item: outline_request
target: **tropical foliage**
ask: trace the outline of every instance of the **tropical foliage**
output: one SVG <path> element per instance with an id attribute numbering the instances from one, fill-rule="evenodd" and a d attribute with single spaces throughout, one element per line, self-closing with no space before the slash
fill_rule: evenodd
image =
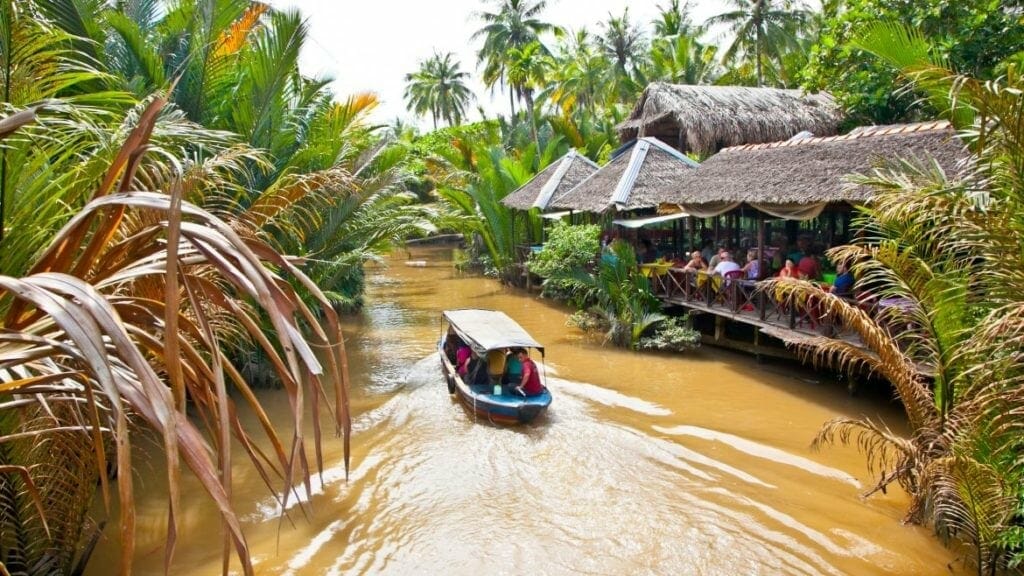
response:
<path id="1" fill-rule="evenodd" d="M 790 2 L 774 3 L 770 0 L 728 0 L 733 9 L 710 18 L 705 25 L 711 27 L 722 25 L 732 34 L 733 39 L 723 54 L 723 61 L 752 63 L 755 73 L 756 85 L 764 86 L 766 76 L 771 76 L 778 82 L 786 82 L 784 59 L 786 55 L 794 50 L 799 50 L 798 34 L 809 18 L 808 11 Z"/>
<path id="2" fill-rule="evenodd" d="M 542 290 L 542 296 L 569 301 L 580 294 L 578 283 L 571 278 L 570 274 L 576 270 L 581 270 L 591 265 L 600 249 L 600 227 L 596 225 L 571 225 L 560 221 L 547 230 L 547 238 L 541 250 L 530 255 L 526 264 L 529 271 L 545 279 Z M 571 302 L 579 307 L 586 302 Z"/>
<path id="3" fill-rule="evenodd" d="M 443 55 L 436 54 L 422 62 L 418 71 L 406 75 L 405 99 L 409 109 L 420 116 L 429 114 L 436 131 L 438 119 L 444 120 L 449 126 L 459 124 L 465 116 L 467 107 L 472 99 L 472 95 L 466 84 L 469 74 L 461 70 L 458 62 L 453 60 L 455 55 L 449 52 Z"/>
<path id="4" fill-rule="evenodd" d="M 610 243 L 599 261 L 596 272 L 592 273 L 577 272 L 574 276 L 585 292 L 584 300 L 597 302 L 587 310 L 599 319 L 598 325 L 605 329 L 605 339 L 618 346 L 636 348 L 643 333 L 666 318 L 660 311 L 660 304 L 651 291 L 649 280 L 639 272 L 635 253 L 629 244 L 620 239 Z"/>
<path id="5" fill-rule="evenodd" d="M 817 298 L 823 314 L 855 330 L 873 354 L 867 354 L 841 340 L 827 340 L 808 350 L 815 358 L 848 366 L 865 365 L 891 382 L 905 408 L 912 434 L 905 439 L 872 420 L 840 419 L 825 425 L 816 443 L 855 442 L 865 453 L 879 480 L 869 494 L 895 481 L 912 497 L 908 520 L 932 523 L 941 535 L 969 543 L 979 575 L 1020 568 L 1024 563 L 1024 462 L 1021 458 L 1024 406 L 1019 353 L 1024 347 L 1024 281 L 1021 276 L 1024 203 L 1022 128 L 1024 124 L 1024 81 L 1017 66 L 1010 64 L 1004 77 L 990 82 L 955 74 L 942 67 L 943 54 L 916 33 L 891 24 L 875 24 L 857 44 L 891 63 L 901 62 L 904 76 L 957 124 L 973 153 L 973 163 L 956 174 L 946 174 L 934 164 L 909 158 L 881 168 L 860 182 L 874 186 L 877 195 L 859 222 L 867 234 L 862 242 L 833 250 L 832 260 L 853 262 L 859 289 L 872 297 L 857 306 L 800 283 L 777 283 L 773 289 L 788 297 Z M 903 303 L 872 317 L 863 307 L 886 297 Z"/>
<path id="6" fill-rule="evenodd" d="M 637 347 L 642 350 L 655 350 L 677 352 L 687 351 L 699 347 L 701 340 L 701 333 L 686 325 L 689 319 L 688 315 L 679 317 L 668 317 L 655 326 L 652 334 L 641 337 Z"/>
<path id="7" fill-rule="evenodd" d="M 901 22 L 912 26 L 931 39 L 936 57 L 943 59 L 954 69 L 987 81 L 1003 73 L 1001 63 L 1024 50 L 1024 28 L 1021 24 L 1019 6 L 1004 2 L 961 2 L 942 0 L 931 0 L 920 2 L 899 2 L 888 0 L 843 0 L 843 9 L 825 13 L 819 40 L 812 45 L 810 63 L 803 73 L 805 86 L 811 89 L 830 91 L 846 109 L 850 125 L 882 124 L 933 117 L 941 112 L 900 89 L 904 84 L 886 66 L 850 40 L 859 37 L 866 28 L 878 22 Z"/>
<path id="8" fill-rule="evenodd" d="M 533 174 L 533 166 L 539 163 L 542 167 L 554 160 L 560 144 L 555 140 L 538 156 L 534 148 L 528 148 L 518 157 L 508 156 L 497 142 L 497 135 L 493 129 L 475 138 L 455 140 L 449 150 L 439 150 L 433 161 L 436 177 L 437 193 L 441 201 L 442 211 L 437 217 L 438 226 L 461 231 L 473 241 L 475 253 L 487 255 L 495 271 L 504 281 L 511 282 L 516 255 L 517 243 L 529 243 L 531 236 L 539 230 L 539 218 L 533 214 L 516 220 L 512 211 L 500 202 L 506 195 L 526 183 Z"/>
<path id="9" fill-rule="evenodd" d="M 296 483 L 309 487 L 310 457 L 301 422 L 312 417 L 315 464 L 320 467 L 320 420 L 325 410 L 348 445 L 346 361 L 335 309 L 359 305 L 362 262 L 408 235 L 433 230 L 426 211 L 407 190 L 406 148 L 383 141 L 367 117 L 377 99 L 361 94 L 336 103 L 323 81 L 300 75 L 297 58 L 307 34 L 298 13 L 273 11 L 267 4 L 234 1 L 82 3 L 0 1 L 0 254 L 0 561 L 6 573 L 72 573 L 85 563 L 106 514 L 117 508 L 123 572 L 129 572 L 134 540 L 133 445 L 140 436 L 160 438 L 166 461 L 170 520 L 167 560 L 173 555 L 176 523 L 189 496 L 180 491 L 181 464 L 189 467 L 220 511 L 225 525 L 225 551 L 234 550 L 246 573 L 251 573 L 250 551 L 231 506 L 230 457 L 236 443 L 281 502 L 291 499 Z M 293 423 L 286 437 L 262 410 L 252 389 L 257 371 L 281 385 L 292 404 Z M 244 406 L 255 413 L 261 432 L 246 431 L 237 416 Z M 98 518 L 90 517 L 96 485 L 103 501 Z M 262 359 L 254 372 L 252 356 Z"/>

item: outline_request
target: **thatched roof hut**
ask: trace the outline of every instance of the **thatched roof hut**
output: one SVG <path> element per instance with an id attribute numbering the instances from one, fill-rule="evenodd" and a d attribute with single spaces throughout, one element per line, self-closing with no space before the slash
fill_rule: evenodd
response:
<path id="1" fill-rule="evenodd" d="M 862 127 L 844 136 L 802 138 L 767 144 L 746 145 L 728 148 L 709 158 L 687 177 L 673 181 L 662 181 L 650 194 L 661 202 L 663 211 L 682 210 L 692 213 L 708 212 L 710 207 L 744 203 L 769 211 L 776 207 L 803 207 L 839 202 L 859 203 L 870 199 L 871 189 L 850 183 L 847 176 L 854 173 L 867 174 L 882 160 L 936 161 L 947 173 L 954 173 L 969 153 L 948 122 L 934 121 L 906 125 Z"/>
<path id="2" fill-rule="evenodd" d="M 627 120 L 617 127 L 620 139 L 624 142 L 640 137 L 656 137 L 682 151 L 707 155 L 729 146 L 785 140 L 802 131 L 808 131 L 818 136 L 836 135 L 842 115 L 841 110 L 828 93 L 808 94 L 798 90 L 729 86 L 701 86 L 652 83 L 644 91 Z"/>
<path id="3" fill-rule="evenodd" d="M 598 165 L 575 150 L 571 150 L 541 171 L 519 188 L 511 193 L 501 200 L 502 204 L 510 208 L 524 211 L 536 207 L 542 210 L 546 209 L 551 199 L 557 195 L 567 192 L 598 170 Z"/>
<path id="4" fill-rule="evenodd" d="M 659 202 L 649 192 L 662 182 L 685 180 L 686 175 L 698 166 L 696 162 L 654 138 L 641 138 L 633 143 L 624 151 L 577 186 L 565 193 L 555 197 L 549 204 L 550 208 L 596 213 L 601 213 L 612 207 L 620 211 L 657 207 Z"/>

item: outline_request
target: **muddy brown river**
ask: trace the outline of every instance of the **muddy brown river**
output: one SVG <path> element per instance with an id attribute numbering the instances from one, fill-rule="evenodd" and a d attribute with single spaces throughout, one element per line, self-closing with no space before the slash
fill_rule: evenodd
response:
<path id="1" fill-rule="evenodd" d="M 327 438 L 323 481 L 315 480 L 307 518 L 294 505 L 286 522 L 257 475 L 239 460 L 234 472 L 235 498 L 259 575 L 428 574 L 750 575 L 755 574 L 960 574 L 960 563 L 926 528 L 901 524 L 907 500 L 897 489 L 862 500 L 859 496 L 871 482 L 862 457 L 851 447 L 811 451 L 809 443 L 822 423 L 833 417 L 870 415 L 902 431 L 901 411 L 883 395 L 852 396 L 828 377 L 779 361 L 759 365 L 753 358 L 708 347 L 683 355 L 638 353 L 605 347 L 564 324 L 570 310 L 491 280 L 456 273 L 445 248 L 423 248 L 369 269 L 366 311 L 346 325 L 352 375 L 354 426 L 351 475 L 346 482 L 339 439 Z M 541 367 L 555 400 L 547 414 L 528 427 L 500 428 L 478 421 L 448 395 L 435 352 L 442 308 L 502 309 L 549 348 Z M 137 475 L 139 525 L 135 574 L 162 574 L 166 502 L 159 456 L 152 456 Z M 219 574 L 222 536 L 214 506 L 200 497 L 185 507 L 172 574 Z M 89 575 L 113 573 L 118 555 L 111 530 L 90 563 Z M 262 392 L 270 413 L 284 414 L 289 407 L 282 392 Z M 409 259 L 426 260 L 424 267 L 403 265 Z M 186 481 L 185 494 L 196 491 L 194 482 Z"/>

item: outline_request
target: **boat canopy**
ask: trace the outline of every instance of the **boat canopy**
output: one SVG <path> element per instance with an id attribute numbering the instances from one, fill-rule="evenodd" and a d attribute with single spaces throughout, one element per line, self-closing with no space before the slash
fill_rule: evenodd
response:
<path id="1" fill-rule="evenodd" d="M 530 336 L 521 326 L 504 313 L 499 311 L 479 309 L 445 310 L 443 315 L 457 334 L 479 355 L 483 355 L 490 350 L 513 347 L 534 348 L 544 354 L 544 347 Z"/>

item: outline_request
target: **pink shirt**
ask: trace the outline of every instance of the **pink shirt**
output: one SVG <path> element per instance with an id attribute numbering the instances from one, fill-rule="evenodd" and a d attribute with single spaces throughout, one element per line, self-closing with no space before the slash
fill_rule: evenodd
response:
<path id="1" fill-rule="evenodd" d="M 456 365 L 458 373 L 462 376 L 466 376 L 468 369 L 468 361 L 471 356 L 471 351 L 470 347 L 463 345 L 457 350 L 456 357 Z"/>

